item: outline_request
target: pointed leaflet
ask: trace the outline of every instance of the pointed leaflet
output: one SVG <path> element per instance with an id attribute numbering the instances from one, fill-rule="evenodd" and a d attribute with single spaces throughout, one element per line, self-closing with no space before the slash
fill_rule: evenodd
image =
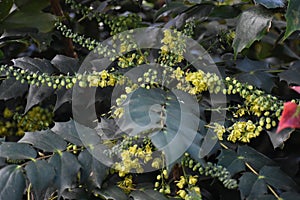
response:
<path id="1" fill-rule="evenodd" d="M 61 154 L 54 154 L 49 160 L 49 164 L 51 164 L 54 168 L 56 172 L 56 176 L 54 182 L 54 187 L 56 187 L 58 191 L 58 195 L 60 196 L 65 189 L 73 188 L 72 187 L 72 186 L 76 181 L 78 172 L 81 166 L 78 161 L 75 155 L 72 154 L 68 152 L 64 152 Z"/>
<path id="2" fill-rule="evenodd" d="M 250 9 L 243 12 L 240 17 L 237 25 L 236 32 L 236 37 L 235 37 L 232 45 L 233 47 L 235 56 L 245 48 L 247 48 L 251 46 L 254 41 L 259 40 L 263 37 L 265 33 L 271 25 L 272 15 L 265 9 L 261 7 L 254 7 Z"/>
<path id="3" fill-rule="evenodd" d="M 300 11 L 300 1 L 298 0 L 288 0 L 288 6 L 285 17 L 286 17 L 287 24 L 286 29 L 285 36 L 284 34 L 283 40 L 287 39 L 294 31 L 300 30 L 300 14 L 299 9 Z"/>
<path id="4" fill-rule="evenodd" d="M 64 103 L 71 102 L 72 98 L 72 89 L 74 88 L 69 89 L 63 88 L 60 89 L 55 91 L 55 93 L 57 97 L 54 109 L 55 112 L 60 106 L 62 106 Z"/>
<path id="5" fill-rule="evenodd" d="M 53 183 L 53 182 L 55 175 L 55 169 L 44 160 L 38 160 L 36 161 L 32 161 L 26 165 L 25 169 L 27 177 L 31 183 L 35 198 L 33 199 L 41 200 L 45 199 L 45 195 L 46 191 Z"/>
<path id="6" fill-rule="evenodd" d="M 266 182 L 277 189 L 281 189 L 287 191 L 295 191 L 299 190 L 299 186 L 287 175 L 282 171 L 281 171 L 279 167 L 265 166 L 259 171 L 259 175 L 263 177 Z"/>
<path id="7" fill-rule="evenodd" d="M 218 164 L 223 166 L 232 174 L 230 175 L 234 175 L 240 172 L 245 170 L 245 162 L 243 157 L 242 156 L 238 156 L 236 152 L 231 150 L 222 149 L 221 152 L 221 153 L 218 157 Z"/>
<path id="8" fill-rule="evenodd" d="M 25 113 L 27 113 L 34 105 L 38 104 L 45 99 L 51 95 L 54 91 L 55 90 L 51 87 L 46 86 L 42 86 L 30 85 L 29 91 L 27 99 L 27 105 L 26 103 Z"/>
<path id="9" fill-rule="evenodd" d="M 284 102 L 284 107 L 279 123 L 276 133 L 278 133 L 284 129 L 287 128 L 300 128 L 300 106 L 297 104 L 293 102 L 286 102 L 285 104 Z"/>
<path id="10" fill-rule="evenodd" d="M 0 157 L 4 157 L 4 158 L 17 160 L 28 159 L 32 159 L 36 158 L 37 154 L 36 150 L 29 145 L 30 144 L 26 144 L 11 142 L 2 142 L 0 146 Z"/>
<path id="11" fill-rule="evenodd" d="M 247 172 L 243 174 L 239 180 L 239 189 L 241 193 L 241 199 L 253 200 L 258 199 L 266 194 L 267 194 L 267 186 L 263 178 L 260 177 L 252 173 L 248 172 Z"/>
<path id="12" fill-rule="evenodd" d="M 16 78 L 11 77 L 10 78 L 3 81 L 0 86 L 0 100 L 7 100 L 9 99 L 18 97 L 24 95 L 24 93 L 28 91 L 28 84 L 23 83 L 23 84 L 15 79 Z"/>
<path id="13" fill-rule="evenodd" d="M 46 152 L 54 152 L 60 150 L 65 150 L 67 145 L 67 143 L 59 136 L 54 133 L 50 130 L 42 130 L 44 131 L 29 132 L 25 132 L 25 135 L 18 141 L 21 143 L 28 143 L 33 145 L 33 146 Z"/>
<path id="14" fill-rule="evenodd" d="M 283 130 L 278 134 L 277 135 L 275 130 L 267 131 L 268 134 L 274 148 L 274 149 L 279 147 L 282 148 L 283 148 L 284 144 L 285 141 L 289 139 L 291 134 L 295 129 L 293 129 L 287 128 Z"/>
<path id="15" fill-rule="evenodd" d="M 81 172 L 82 171 L 80 182 L 87 184 L 91 190 L 97 188 L 101 189 L 102 183 L 108 174 L 108 167 L 102 163 L 92 156 L 88 150 L 84 150 L 79 154 L 78 159 L 79 162 L 82 166 Z"/>
<path id="16" fill-rule="evenodd" d="M 69 142 L 78 146 L 83 146 L 82 142 L 79 135 L 78 134 L 75 124 L 75 122 L 74 120 L 70 120 L 67 122 L 55 122 L 55 124 L 53 128 L 50 130 L 52 131 L 63 138 L 65 140 Z"/>
<path id="17" fill-rule="evenodd" d="M 61 72 L 65 74 L 68 74 L 73 75 L 77 72 L 79 67 L 78 62 L 78 60 L 74 58 L 69 57 L 62 55 L 56 55 L 51 61 L 52 64 Z"/>
<path id="18" fill-rule="evenodd" d="M 45 59 L 32 58 L 28 57 L 20 57 L 22 58 L 13 59 L 14 66 L 18 67 L 25 70 L 29 70 L 31 72 L 38 72 L 50 74 L 54 72 L 54 69 L 49 61 Z"/>
<path id="19" fill-rule="evenodd" d="M 291 66 L 289 66 L 289 67 L 286 71 L 279 73 L 280 80 L 284 80 L 289 84 L 295 84 L 300 85 L 300 78 L 299 80 L 300 74 L 300 61 L 295 61 L 297 62 L 293 62 Z"/>
<path id="20" fill-rule="evenodd" d="M 269 9 L 273 8 L 284 7 L 285 3 L 285 0 L 254 0 L 254 2 L 262 5 Z"/>
<path id="21" fill-rule="evenodd" d="M 23 199 L 23 193 L 25 189 L 26 185 L 25 184 L 25 178 L 20 167 L 16 165 L 8 165 L 0 170 L 0 199 L 3 200 L 14 200 Z"/>

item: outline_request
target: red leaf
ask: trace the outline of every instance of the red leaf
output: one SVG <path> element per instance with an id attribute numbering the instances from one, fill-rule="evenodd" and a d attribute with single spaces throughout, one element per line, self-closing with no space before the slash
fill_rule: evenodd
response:
<path id="1" fill-rule="evenodd" d="M 279 125 L 277 129 L 276 133 L 278 133 L 284 129 L 287 128 L 300 128 L 300 106 L 297 104 L 293 102 L 286 102 L 285 104 L 284 102 L 284 107 L 283 112 L 280 119 Z"/>
<path id="2" fill-rule="evenodd" d="M 289 87 L 298 93 L 300 94 L 300 86 L 291 86 L 293 87 Z"/>

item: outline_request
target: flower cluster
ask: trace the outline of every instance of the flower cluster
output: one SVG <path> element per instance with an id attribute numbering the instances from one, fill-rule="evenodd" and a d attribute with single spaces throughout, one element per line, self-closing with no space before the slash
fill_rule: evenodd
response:
<path id="1" fill-rule="evenodd" d="M 24 135 L 25 132 L 31 132 L 39 130 L 47 129 L 53 121 L 52 119 L 53 117 L 53 112 L 46 108 L 43 108 L 38 106 L 33 108 L 24 115 L 18 114 L 17 111 L 21 110 L 21 107 L 18 107 L 15 111 L 8 109 L 10 108 L 5 108 L 3 112 L 3 120 L 0 121 L 0 136 L 7 136 L 11 135 L 16 136 L 20 136 Z"/>
<path id="2" fill-rule="evenodd" d="M 230 133 L 227 138 L 228 141 L 236 142 L 238 140 L 245 143 L 250 142 L 250 139 L 257 137 L 263 129 L 261 126 L 257 126 L 250 120 L 246 121 L 248 122 L 243 121 L 239 121 L 234 123 L 231 127 L 228 128 L 228 131 L 230 131 Z"/>
<path id="3" fill-rule="evenodd" d="M 201 188 L 196 185 L 198 181 L 198 177 L 197 175 L 191 176 L 193 175 L 190 175 L 186 176 L 180 176 L 180 180 L 175 182 L 177 182 L 176 186 L 180 189 L 177 192 L 178 196 L 183 199 L 186 200 L 191 200 L 196 198 L 197 199 L 201 200 L 202 198 L 200 190 L 200 189 Z"/>

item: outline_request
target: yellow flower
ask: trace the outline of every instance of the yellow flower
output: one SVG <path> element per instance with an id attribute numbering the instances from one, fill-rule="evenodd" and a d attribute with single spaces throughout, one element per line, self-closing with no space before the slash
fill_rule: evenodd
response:
<path id="1" fill-rule="evenodd" d="M 191 185 L 195 185 L 197 183 L 198 179 L 196 178 L 199 176 L 189 176 L 189 184 Z"/>
<path id="2" fill-rule="evenodd" d="M 11 118 L 13 116 L 13 112 L 7 108 L 6 107 L 3 113 L 4 118 Z"/>
<path id="3" fill-rule="evenodd" d="M 176 184 L 178 188 L 182 189 L 186 183 L 185 177 L 183 176 L 181 176 L 179 181 L 175 181 L 178 183 Z"/>
<path id="4" fill-rule="evenodd" d="M 107 78 L 108 76 L 109 78 L 109 73 L 105 70 L 101 71 L 101 74 L 100 75 L 103 80 Z"/>
<path id="5" fill-rule="evenodd" d="M 176 79 L 180 79 L 183 75 L 184 73 L 181 69 L 180 67 L 176 67 L 178 68 L 173 72 L 176 78 Z"/>
<path id="6" fill-rule="evenodd" d="M 137 144 L 133 145 L 135 146 L 129 147 L 129 152 L 132 156 L 133 155 L 137 152 Z"/>
<path id="7" fill-rule="evenodd" d="M 168 52 L 168 46 L 164 45 L 161 47 L 162 54 L 167 54 Z"/>
<path id="8" fill-rule="evenodd" d="M 187 194 L 185 190 L 180 190 L 176 193 L 183 199 L 185 198 Z"/>

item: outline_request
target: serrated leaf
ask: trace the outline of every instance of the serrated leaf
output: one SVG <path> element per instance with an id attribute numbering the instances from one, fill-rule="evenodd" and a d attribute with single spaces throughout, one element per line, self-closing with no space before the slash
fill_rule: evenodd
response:
<path id="1" fill-rule="evenodd" d="M 61 72 L 65 74 L 68 74 L 73 75 L 77 72 L 79 67 L 78 62 L 78 60 L 74 58 L 69 57 L 62 55 L 56 55 L 51 61 L 52 64 Z"/>
<path id="2" fill-rule="evenodd" d="M 274 161 L 267 157 L 263 154 L 250 147 L 246 145 L 242 145 L 238 147 L 238 151 L 237 151 L 239 156 L 243 157 L 244 160 L 251 165 L 254 169 L 258 170 L 262 168 L 263 166 L 268 165 L 276 165 Z"/>
<path id="3" fill-rule="evenodd" d="M 58 191 L 58 195 L 60 196 L 64 190 L 71 188 L 72 188 L 72 186 L 75 182 L 77 178 L 77 174 L 81 166 L 78 161 L 75 155 L 72 154 L 68 152 L 63 152 L 61 155 L 56 153 L 56 154 L 52 156 L 49 160 L 49 164 L 51 164 L 54 168 L 56 172 L 56 176 L 54 181 L 54 185 L 57 189 Z"/>
<path id="4" fill-rule="evenodd" d="M 241 198 L 243 199 L 252 200 L 259 199 L 259 197 L 264 195 L 267 194 L 267 186 L 264 180 L 258 176 L 252 173 L 248 172 L 245 172 L 239 180 L 239 187 L 241 194 Z"/>
<path id="5" fill-rule="evenodd" d="M 236 31 L 236 35 L 233 41 L 232 45 L 234 50 L 234 54 L 235 56 L 245 48 L 246 48 L 250 47 L 253 43 L 254 41 L 259 40 L 263 37 L 266 31 L 270 28 L 271 24 L 272 16 L 267 10 L 260 7 L 254 7 L 250 9 L 243 12 L 240 17 L 237 24 Z"/>
<path id="6" fill-rule="evenodd" d="M 36 58 L 25 57 L 21 57 L 21 58 L 14 59 L 11 61 L 15 64 L 13 65 L 22 69 L 31 71 L 32 72 L 38 72 L 50 74 L 54 72 L 54 70 L 49 60 Z"/>
<path id="7" fill-rule="evenodd" d="M 269 9 L 281 7 L 284 7 L 285 3 L 285 0 L 254 0 L 254 2 L 260 4 Z"/>
<path id="8" fill-rule="evenodd" d="M 27 113 L 34 105 L 38 104 L 48 97 L 53 94 L 54 90 L 52 87 L 44 86 L 42 86 L 30 85 L 29 92 L 27 98 L 27 102 L 26 107 L 24 113 Z"/>
<path id="9" fill-rule="evenodd" d="M 53 128 L 50 130 L 52 131 L 60 136 L 67 141 L 78 146 L 82 146 L 83 145 L 81 140 L 78 134 L 75 124 L 74 120 L 70 120 L 67 122 L 55 122 L 55 124 Z"/>
<path id="10" fill-rule="evenodd" d="M 34 193 L 35 199 L 39 200 L 43 200 L 45 197 L 46 190 L 53 184 L 53 181 L 55 177 L 55 169 L 44 160 L 38 160 L 36 161 L 32 161 L 26 165 L 25 169 L 27 177 L 32 185 L 32 189 Z"/>
<path id="11" fill-rule="evenodd" d="M 128 196 L 125 194 L 123 190 L 118 187 L 114 185 L 113 186 L 109 186 L 100 190 L 97 190 L 96 193 L 100 195 L 99 196 L 105 199 L 116 200 L 128 200 Z"/>
<path id="12" fill-rule="evenodd" d="M 152 189 L 147 189 L 145 190 L 138 190 L 131 192 L 129 196 L 134 200 L 167 200 L 167 198 L 161 193 Z"/>
<path id="13" fill-rule="evenodd" d="M 46 152 L 52 152 L 64 150 L 66 149 L 67 143 L 61 137 L 54 133 L 50 130 L 41 130 L 43 131 L 29 132 L 25 132 L 25 135 L 18 141 L 21 143 L 28 143 L 33 145 L 33 146 Z"/>
<path id="14" fill-rule="evenodd" d="M 12 200 L 23 199 L 23 193 L 25 189 L 26 185 L 25 184 L 25 178 L 23 173 L 22 172 L 20 167 L 16 165 L 8 165 L 0 170 L 0 178 L 1 176 L 0 183 L 0 199 L 5 200 Z"/>
<path id="15" fill-rule="evenodd" d="M 282 171 L 281 171 L 279 167 L 265 166 L 259 171 L 259 175 L 264 177 L 264 180 L 270 185 L 278 189 L 281 189 L 287 191 L 297 191 L 299 188 L 297 184 L 287 175 Z"/>
<path id="16" fill-rule="evenodd" d="M 24 93 L 28 91 L 28 84 L 23 84 L 15 79 L 16 78 L 11 77 L 10 78 L 3 81 L 0 86 L 0 99 L 7 100 L 9 99 L 18 97 L 24 95 Z"/>
<path id="17" fill-rule="evenodd" d="M 238 60 L 235 67 L 244 73 L 238 73 L 236 77 L 239 81 L 251 84 L 270 93 L 275 85 L 274 80 L 272 80 L 273 76 L 265 71 L 270 70 L 268 63 L 261 61 L 257 61 L 251 60 L 247 58 L 242 59 L 244 60 Z"/>
<path id="18" fill-rule="evenodd" d="M 71 102 L 72 98 L 72 88 L 70 89 L 62 88 L 60 89 L 55 91 L 55 93 L 57 97 L 55 104 L 54 111 L 55 111 L 61 106 L 65 103 L 70 102 Z"/>
<path id="19" fill-rule="evenodd" d="M 24 159 L 32 159 L 36 158 L 37 154 L 36 150 L 30 146 L 31 145 L 26 144 L 11 142 L 2 142 L 0 146 L 0 157 L 6 158 L 9 159 L 21 160 Z"/>
<path id="20" fill-rule="evenodd" d="M 245 170 L 245 162 L 243 157 L 239 156 L 238 156 L 236 152 L 231 150 L 222 149 L 221 152 L 221 153 L 218 157 L 218 164 L 223 166 L 232 174 L 230 175 L 234 175 L 240 172 Z"/>
<path id="21" fill-rule="evenodd" d="M 79 154 L 78 159 L 79 162 L 82 166 L 81 173 L 82 171 L 81 178 L 81 182 L 89 185 L 90 189 L 101 188 L 102 184 L 102 183 L 108 174 L 108 167 L 102 163 L 92 156 L 88 150 L 84 150 Z"/>
<path id="22" fill-rule="evenodd" d="M 288 0 L 288 6 L 285 17 L 287 22 L 286 30 L 285 34 L 283 38 L 283 40 L 287 39 L 294 31 L 299 30 L 300 30 L 300 14 L 299 10 L 300 6 L 300 2 L 297 0 Z"/>
<path id="23" fill-rule="evenodd" d="M 285 129 L 281 131 L 279 132 L 281 133 L 276 133 L 276 131 L 267 131 L 268 134 L 274 148 L 274 149 L 279 148 L 277 147 L 283 148 L 284 144 L 284 142 L 288 140 L 289 139 L 292 132 L 294 132 L 294 129 L 287 129 L 289 128 Z"/>
<path id="24" fill-rule="evenodd" d="M 286 128 L 290 128 L 294 129 L 296 128 L 300 128 L 300 106 L 297 104 L 293 102 L 285 102 L 284 105 L 283 111 L 281 115 L 278 127 L 276 132 L 277 134 L 281 132 L 282 130 Z"/>
<path id="25" fill-rule="evenodd" d="M 284 80 L 289 84 L 293 84 L 291 83 L 295 84 L 300 85 L 300 78 L 299 80 L 300 74 L 300 61 L 297 61 L 293 63 L 292 64 L 288 69 L 288 70 L 285 71 L 278 74 L 278 75 L 280 78 L 280 80 Z"/>

